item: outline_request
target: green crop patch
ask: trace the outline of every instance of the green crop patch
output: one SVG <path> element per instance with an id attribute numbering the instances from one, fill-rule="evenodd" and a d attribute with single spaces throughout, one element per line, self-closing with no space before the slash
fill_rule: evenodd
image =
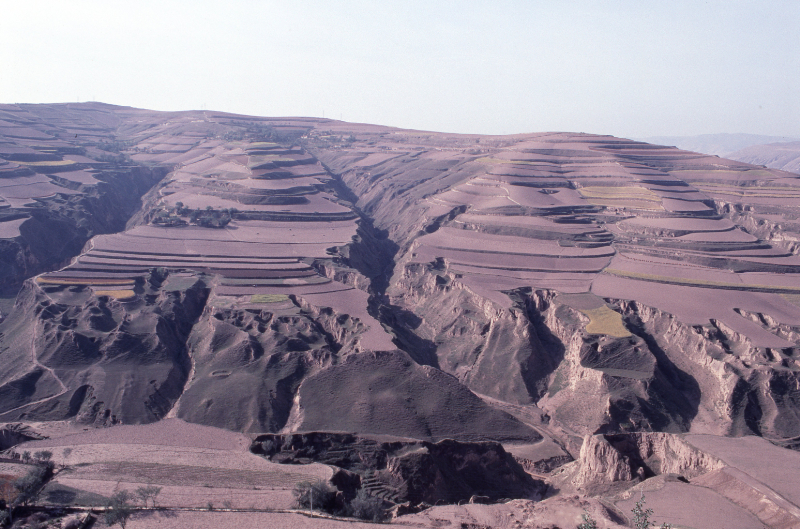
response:
<path id="1" fill-rule="evenodd" d="M 262 303 L 267 304 L 284 302 L 289 300 L 289 297 L 287 295 L 279 294 L 257 294 L 251 296 L 250 303 Z"/>
<path id="2" fill-rule="evenodd" d="M 246 146 L 244 150 L 253 150 L 268 149 L 272 149 L 278 147 L 278 143 L 268 142 L 255 142 Z"/>

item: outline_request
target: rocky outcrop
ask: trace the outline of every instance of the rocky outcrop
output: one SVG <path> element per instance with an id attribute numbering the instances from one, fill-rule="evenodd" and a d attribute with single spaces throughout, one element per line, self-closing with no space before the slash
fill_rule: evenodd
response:
<path id="1" fill-rule="evenodd" d="M 254 453 L 261 454 L 276 462 L 285 463 L 299 463 L 318 462 L 337 466 L 359 476 L 359 479 L 337 479 L 340 486 L 351 488 L 364 488 L 369 494 L 394 503 L 428 504 L 464 502 L 476 497 L 491 501 L 512 498 L 537 498 L 544 492 L 544 484 L 531 478 L 500 444 L 491 442 L 471 443 L 444 440 L 436 443 L 398 439 L 370 438 L 348 434 L 314 432 L 305 434 L 279 435 L 263 435 L 256 438 L 251 448 Z M 355 490 L 345 490 L 345 495 L 353 495 Z"/>
<path id="2" fill-rule="evenodd" d="M 315 307 L 295 298 L 295 302 L 303 311 L 293 315 L 282 315 L 262 309 L 227 309 L 208 304 L 188 339 L 188 347 L 193 367 L 192 376 L 175 411 L 176 416 L 194 422 L 226 428 L 237 431 L 277 432 L 287 425 L 299 387 L 305 378 L 341 361 L 346 356 L 355 352 L 359 335 L 365 330 L 358 320 L 347 315 L 337 314 L 332 309 Z"/>
<path id="3" fill-rule="evenodd" d="M 672 315 L 635 302 L 620 302 L 621 311 L 628 316 L 632 324 L 642 329 L 651 339 L 654 347 L 672 362 L 675 368 L 692 377 L 696 385 L 692 399 L 698 410 L 692 421 L 692 431 L 731 435 L 757 434 L 777 438 L 788 438 L 800 435 L 800 425 L 796 412 L 800 396 L 796 356 L 800 351 L 797 347 L 780 350 L 755 346 L 747 336 L 732 330 L 722 322 L 712 321 L 706 326 L 690 326 L 682 323 Z M 772 334 L 797 343 L 797 328 L 780 324 L 767 315 L 738 311 L 744 316 L 761 325 Z"/>
<path id="4" fill-rule="evenodd" d="M 772 208 L 768 206 L 760 206 L 754 207 L 746 204 L 722 201 L 716 201 L 716 209 L 747 232 L 762 240 L 767 241 L 793 254 L 800 254 L 800 225 L 793 223 L 781 222 L 765 218 L 763 214 L 774 214 L 779 212 L 778 208 Z M 758 216 L 754 215 L 756 211 L 762 214 Z"/>
<path id="5" fill-rule="evenodd" d="M 746 335 L 735 332 L 718 320 L 703 326 L 686 325 L 673 315 L 634 301 L 611 301 L 609 305 L 618 314 L 631 336 L 619 338 L 588 333 L 586 315 L 558 301 L 556 291 L 522 289 L 509 293 L 515 305 L 506 309 L 467 288 L 455 275 L 434 265 L 414 264 L 404 267 L 402 276 L 396 276 L 389 291 L 392 305 L 384 310 L 384 320 L 393 328 L 402 347 L 414 352 L 416 360 L 452 373 L 474 391 L 508 402 L 536 403 L 557 423 L 580 436 L 596 432 L 618 432 L 643 429 L 677 432 L 696 431 L 731 435 L 764 434 L 777 439 L 800 436 L 797 420 L 798 379 L 794 349 L 771 349 L 755 346 Z M 798 328 L 781 324 L 767 315 L 738 311 L 742 315 L 776 336 L 798 344 Z"/>
<path id="6" fill-rule="evenodd" d="M 699 450 L 683 440 L 679 435 L 653 432 L 605 435 L 590 435 L 585 437 L 583 442 L 578 460 L 559 469 L 556 473 L 571 475 L 571 484 L 578 489 L 592 492 L 615 483 L 646 479 L 657 475 L 668 474 L 676 474 L 688 479 L 722 468 L 726 465 L 720 460 Z"/>
<path id="7" fill-rule="evenodd" d="M 390 305 L 382 309 L 383 318 L 395 332 L 402 345 L 420 363 L 434 366 L 452 374 L 473 391 L 506 401 L 523 404 L 534 402 L 547 390 L 547 378 L 560 361 L 564 346 L 540 320 L 540 314 L 534 307 L 531 315 L 525 306 L 502 308 L 492 301 L 477 294 L 457 279 L 454 274 L 434 265 L 412 264 L 404 267 L 401 274 L 396 275 L 388 292 Z"/>
<path id="8" fill-rule="evenodd" d="M 45 438 L 29 427 L 20 423 L 9 423 L 0 428 L 0 451 L 4 450 L 28 441 L 41 439 Z"/>
<path id="9" fill-rule="evenodd" d="M 163 418 L 181 394 L 190 371 L 190 364 L 185 343 L 195 321 L 201 312 L 209 290 L 201 277 L 176 290 L 169 289 L 164 279 L 152 277 L 150 281 L 136 286 L 137 295 L 123 302 L 108 296 L 95 296 L 89 287 L 42 286 L 28 280 L 12 315 L 2 325 L 3 349 L 0 354 L 4 361 L 0 375 L 1 415 L 5 420 L 53 420 L 74 419 L 82 423 L 102 425 L 150 422 Z M 54 303 L 44 290 L 67 290 L 71 304 Z M 14 354 L 18 350 L 28 351 L 29 355 Z"/>

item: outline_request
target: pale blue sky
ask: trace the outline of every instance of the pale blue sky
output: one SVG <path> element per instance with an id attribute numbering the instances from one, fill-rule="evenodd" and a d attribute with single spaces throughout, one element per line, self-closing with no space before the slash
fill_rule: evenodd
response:
<path id="1" fill-rule="evenodd" d="M 68 1 L 0 0 L 3 24 L 0 30 L 0 102 L 61 102 L 93 100 L 160 110 L 210 109 L 269 116 L 321 116 L 427 130 L 495 134 L 560 130 L 634 137 L 731 132 L 800 136 L 800 0 L 689 0 L 419 1 L 356 0 L 300 1 Z"/>

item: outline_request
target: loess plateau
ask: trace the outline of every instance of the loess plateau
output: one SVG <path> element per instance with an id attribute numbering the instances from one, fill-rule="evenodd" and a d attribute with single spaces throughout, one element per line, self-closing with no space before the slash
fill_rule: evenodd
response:
<path id="1" fill-rule="evenodd" d="M 485 136 L 436 133 L 312 118 L 264 118 L 207 111 L 165 112 L 89 103 L 41 105 L 0 105 L 0 387 L 0 422 L 30 425 L 63 422 L 82 428 L 130 427 L 173 420 L 249 435 L 253 452 L 281 462 L 338 464 L 353 489 L 369 483 L 392 505 L 522 498 L 508 504 L 522 524 L 573 523 L 586 508 L 610 528 L 628 524 L 632 491 L 645 490 L 663 516 L 687 527 L 717 527 L 705 512 L 688 518 L 672 498 L 702 497 L 738 526 L 800 527 L 800 461 L 800 190 L 800 175 L 732 160 L 614 137 L 573 133 Z M 406 524 L 432 524 L 436 516 L 462 516 L 434 509 L 407 516 Z M 462 485 L 477 479 L 501 488 Z"/>

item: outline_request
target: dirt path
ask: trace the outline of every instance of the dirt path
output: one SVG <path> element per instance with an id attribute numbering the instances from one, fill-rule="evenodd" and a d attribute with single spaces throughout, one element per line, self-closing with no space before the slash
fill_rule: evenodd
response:
<path id="1" fill-rule="evenodd" d="M 35 344 L 35 338 L 40 335 L 35 327 L 33 332 L 30 333 L 30 342 L 29 346 L 31 358 L 31 362 L 36 366 L 50 373 L 52 376 L 58 383 L 61 388 L 59 393 L 31 402 L 3 412 L 5 414 L 11 413 L 15 411 L 45 402 L 61 396 L 68 392 L 68 388 L 59 377 L 58 377 L 53 369 L 39 362 L 36 355 Z M 37 320 L 34 325 L 38 326 L 42 323 Z"/>
<path id="2" fill-rule="evenodd" d="M 760 481 L 743 471 L 732 467 L 726 467 L 723 471 L 744 483 L 795 517 L 800 521 L 800 508 L 778 493 Z"/>

